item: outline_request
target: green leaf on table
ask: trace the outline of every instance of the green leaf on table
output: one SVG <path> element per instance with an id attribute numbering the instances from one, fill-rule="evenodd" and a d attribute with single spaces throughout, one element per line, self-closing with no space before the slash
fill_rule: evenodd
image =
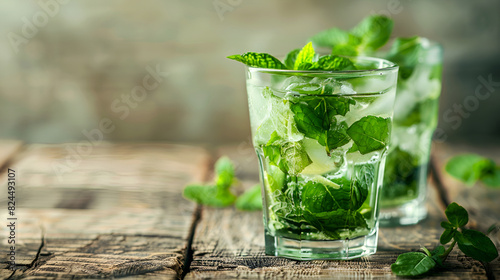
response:
<path id="1" fill-rule="evenodd" d="M 414 276 L 421 275 L 426 273 L 436 266 L 436 262 L 432 258 L 423 253 L 419 252 L 410 252 L 399 255 L 395 263 L 391 264 L 391 269 L 393 273 L 399 276 Z"/>
<path id="2" fill-rule="evenodd" d="M 318 61 L 313 64 L 310 68 L 310 70 L 317 70 L 332 71 L 355 70 L 356 68 L 352 61 L 350 59 L 336 55 L 324 55 L 319 58 Z"/>
<path id="3" fill-rule="evenodd" d="M 390 133 L 390 127 L 391 123 L 389 118 L 385 118 L 373 116 L 366 116 L 352 124 L 347 131 L 347 134 L 352 138 L 354 142 L 357 146 L 361 154 L 367 154 L 367 153 L 385 148 L 388 144 Z"/>
<path id="4" fill-rule="evenodd" d="M 228 188 L 233 184 L 235 179 L 234 176 L 234 168 L 233 164 L 229 158 L 225 157 L 220 157 L 215 164 L 215 180 L 216 186 L 217 186 L 221 188 Z"/>
<path id="5" fill-rule="evenodd" d="M 458 228 L 465 226 L 468 222 L 468 212 L 461 206 L 454 202 L 447 206 L 447 207 L 445 211 L 446 216 L 448 220 L 453 227 Z"/>
<path id="6" fill-rule="evenodd" d="M 301 50 L 302 49 L 295 49 L 293 50 L 287 54 L 284 61 L 287 68 L 291 70 L 295 69 L 294 68 L 296 59 L 298 54 Z"/>
<path id="7" fill-rule="evenodd" d="M 440 237 L 440 243 L 442 244 L 446 244 L 451 241 L 456 231 L 455 229 L 445 229 Z"/>
<path id="8" fill-rule="evenodd" d="M 214 180 L 214 185 L 198 185 L 200 184 L 189 185 L 184 188 L 183 195 L 186 199 L 190 200 L 203 205 L 218 207 L 225 207 L 233 204 L 236 198 L 236 196 L 230 191 L 230 187 L 236 182 L 234 175 L 234 166 L 230 159 L 226 157 L 222 157 L 217 160 L 214 169 L 215 173 Z"/>
<path id="9" fill-rule="evenodd" d="M 237 197 L 229 191 L 229 189 L 211 185 L 210 186 L 198 185 L 189 185 L 184 188 L 183 195 L 184 197 L 199 204 L 215 207 L 225 207 L 233 204 Z"/>
<path id="10" fill-rule="evenodd" d="M 265 53 L 248 52 L 242 55 L 232 55 L 227 57 L 227 58 L 241 62 L 251 67 L 265 68 L 272 69 L 287 69 L 287 67 L 278 59 L 269 54 Z"/>
<path id="11" fill-rule="evenodd" d="M 245 191 L 245 192 L 236 199 L 235 205 L 237 209 L 245 211 L 249 211 L 262 210 L 263 205 L 262 203 L 261 188 L 260 184 L 258 184 Z"/>
<path id="12" fill-rule="evenodd" d="M 315 57 L 315 52 L 311 42 L 310 42 L 304 46 L 298 53 L 294 64 L 294 69 L 297 70 L 309 70 L 313 64 L 313 61 Z"/>
<path id="13" fill-rule="evenodd" d="M 497 166 L 494 168 L 493 169 L 490 165 L 490 168 L 484 172 L 483 173 L 481 180 L 484 184 L 490 187 L 500 187 L 500 167 L 498 166 Z"/>
<path id="14" fill-rule="evenodd" d="M 441 257 L 445 252 L 445 250 L 444 246 L 440 246 L 442 245 L 438 246 L 432 251 L 431 252 L 431 257 L 439 266 L 443 266 L 443 261 Z"/>
<path id="15" fill-rule="evenodd" d="M 419 58 L 424 40 L 423 38 L 416 36 L 408 38 L 396 38 L 387 55 L 385 58 L 395 63 L 399 66 L 399 70 L 398 75 L 401 79 L 408 79 L 412 74 L 416 66 L 420 63 Z"/>
<path id="16" fill-rule="evenodd" d="M 443 221 L 442 223 L 441 221 L 441 227 L 443 227 L 445 229 L 452 229 L 454 228 L 452 224 L 448 222 Z"/>
<path id="17" fill-rule="evenodd" d="M 372 15 L 362 20 L 356 27 L 351 30 L 351 34 L 361 38 L 361 43 L 360 45 L 361 49 L 368 51 L 372 51 L 377 49 L 384 45 L 389 39 L 392 32 L 393 26 L 393 20 L 388 17 L 381 15 Z"/>
<path id="18" fill-rule="evenodd" d="M 496 171 L 491 171 L 497 169 L 496 165 L 492 160 L 473 154 L 464 154 L 462 155 L 456 156 L 449 160 L 446 165 L 445 168 L 448 174 L 470 186 L 474 185 L 477 181 L 485 177 L 488 183 L 494 183 L 495 179 L 498 175 L 496 175 Z"/>
<path id="19" fill-rule="evenodd" d="M 463 253 L 468 256 L 479 261 L 485 262 L 489 262 L 493 260 L 498 257 L 498 253 L 497 249 L 492 241 L 487 236 L 482 233 L 478 231 L 467 229 L 465 229 L 461 232 L 457 232 L 454 237 L 457 242 L 458 246 Z"/>

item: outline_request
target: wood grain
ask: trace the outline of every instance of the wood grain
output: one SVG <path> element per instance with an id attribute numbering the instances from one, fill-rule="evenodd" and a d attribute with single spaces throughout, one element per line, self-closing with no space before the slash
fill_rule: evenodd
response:
<path id="1" fill-rule="evenodd" d="M 262 216 L 262 212 L 241 212 L 232 208 L 224 209 L 203 208 L 201 220 L 196 230 L 193 246 L 194 253 L 189 272 L 185 279 L 218 279 L 241 278 L 278 279 L 295 279 L 299 277 L 326 279 L 398 279 L 390 272 L 390 266 L 401 253 L 418 250 L 422 246 L 433 248 L 439 244 L 439 236 L 442 231 L 439 225 L 444 218 L 439 203 L 438 195 L 434 188 L 430 188 L 428 205 L 429 217 L 418 225 L 411 226 L 380 229 L 378 252 L 371 256 L 349 261 L 297 261 L 265 255 Z M 480 264 L 454 251 L 449 257 L 446 269 L 429 277 L 431 279 L 487 279 L 485 270 Z M 237 174 L 245 174 L 245 188 L 258 181 L 256 156 L 242 152 L 241 146 L 222 148 L 218 153 L 229 155 L 237 164 Z"/>
<path id="2" fill-rule="evenodd" d="M 196 205 L 181 198 L 181 191 L 185 184 L 195 181 L 202 181 L 206 176 L 209 157 L 204 149 L 189 146 L 158 144 L 120 144 L 94 146 L 91 153 L 76 161 L 69 171 L 59 174 L 53 169 L 54 164 L 65 163 L 68 149 L 77 149 L 76 145 L 32 145 L 16 157 L 11 166 L 18 171 L 19 230 L 17 236 L 19 243 L 17 247 L 17 269 L 12 278 L 38 278 L 51 277 L 57 279 L 74 278 L 102 278 L 147 275 L 165 279 L 179 279 L 182 273 L 187 245 Z M 8 273 L 5 268 L 0 270 L 3 276 Z M 0 199 L 3 203 L 6 198 L 2 192 Z M 5 257 L 2 253 L 1 262 L 5 263 Z"/>

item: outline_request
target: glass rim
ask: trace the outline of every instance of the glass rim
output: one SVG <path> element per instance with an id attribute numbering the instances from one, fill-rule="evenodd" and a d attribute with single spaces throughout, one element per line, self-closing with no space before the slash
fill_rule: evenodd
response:
<path id="1" fill-rule="evenodd" d="M 370 74 L 386 72 L 397 70 L 399 67 L 398 65 L 388 60 L 381 58 L 377 57 L 363 56 L 339 56 L 355 60 L 361 60 L 365 61 L 378 62 L 388 66 L 383 67 L 379 67 L 371 69 L 353 70 L 343 70 L 339 71 L 331 70 L 301 70 L 279 69 L 265 68 L 249 66 L 246 66 L 248 70 L 256 71 L 265 73 L 288 74 L 350 74 L 348 75 L 357 74 Z"/>

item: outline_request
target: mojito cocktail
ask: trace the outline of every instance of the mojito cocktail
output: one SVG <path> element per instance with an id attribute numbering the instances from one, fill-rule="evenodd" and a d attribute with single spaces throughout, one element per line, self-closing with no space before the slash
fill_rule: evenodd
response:
<path id="1" fill-rule="evenodd" d="M 247 67 L 247 88 L 253 143 L 259 159 L 263 189 L 266 254 L 298 259 L 349 259 L 375 253 L 377 244 L 378 220 L 378 193 L 382 183 L 385 158 L 389 145 L 398 67 L 389 61 L 373 58 L 351 58 L 353 65 L 344 71 L 303 71 Z"/>
<path id="2" fill-rule="evenodd" d="M 385 171 L 383 187 L 381 191 L 381 225 L 397 225 L 414 224 L 426 217 L 427 212 L 425 205 L 431 142 L 432 136 L 437 125 L 439 96 L 441 91 L 442 49 L 439 45 L 421 37 L 414 37 L 410 38 L 400 38 L 396 40 L 390 52 L 385 57 L 400 66 L 394 113 L 394 122 L 390 149 L 387 157 Z"/>

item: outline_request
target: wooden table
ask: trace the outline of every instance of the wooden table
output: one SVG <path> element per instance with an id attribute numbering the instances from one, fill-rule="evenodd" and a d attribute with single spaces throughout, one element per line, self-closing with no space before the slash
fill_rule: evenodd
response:
<path id="1" fill-rule="evenodd" d="M 449 156 L 463 152 L 479 152 L 500 161 L 500 147 L 474 148 L 467 146 L 435 145 L 433 153 L 437 168 L 436 174 L 443 184 L 431 183 L 428 203 L 429 217 L 419 225 L 393 228 L 381 228 L 378 252 L 371 256 L 349 261 L 296 261 L 264 255 L 262 212 L 240 212 L 233 208 L 215 209 L 198 206 L 182 198 L 181 191 L 186 183 L 210 181 L 212 163 L 220 155 L 229 155 L 237 165 L 237 175 L 243 181 L 240 191 L 258 182 L 256 157 L 249 143 L 207 149 L 197 146 L 150 143 L 146 144 L 104 144 L 97 146 L 78 144 L 46 145 L 23 145 L 18 142 L 0 142 L 0 158 L 2 189 L 0 194 L 2 223 L 7 223 L 8 217 L 17 217 L 15 239 L 16 271 L 10 270 L 8 260 L 10 249 L 6 239 L 10 233 L 6 226 L 1 229 L 0 278 L 16 279 L 110 278 L 119 277 L 138 279 L 149 277 L 163 279 L 285 278 L 362 279 L 396 279 L 389 269 L 399 253 L 418 250 L 421 246 L 435 247 L 438 241 L 445 203 L 456 201 L 468 209 L 471 215 L 471 225 L 484 232 L 493 223 L 500 223 L 500 191 L 478 186 L 468 189 L 441 172 L 443 164 Z M 435 279 L 500 279 L 500 260 L 496 260 L 485 267 L 454 249 L 447 261 L 447 269 L 428 277 Z M 7 211 L 7 176 L 9 168 L 16 171 L 16 205 L 15 216 L 10 216 Z M 496 230 L 489 235 L 500 246 L 500 232 Z"/>

